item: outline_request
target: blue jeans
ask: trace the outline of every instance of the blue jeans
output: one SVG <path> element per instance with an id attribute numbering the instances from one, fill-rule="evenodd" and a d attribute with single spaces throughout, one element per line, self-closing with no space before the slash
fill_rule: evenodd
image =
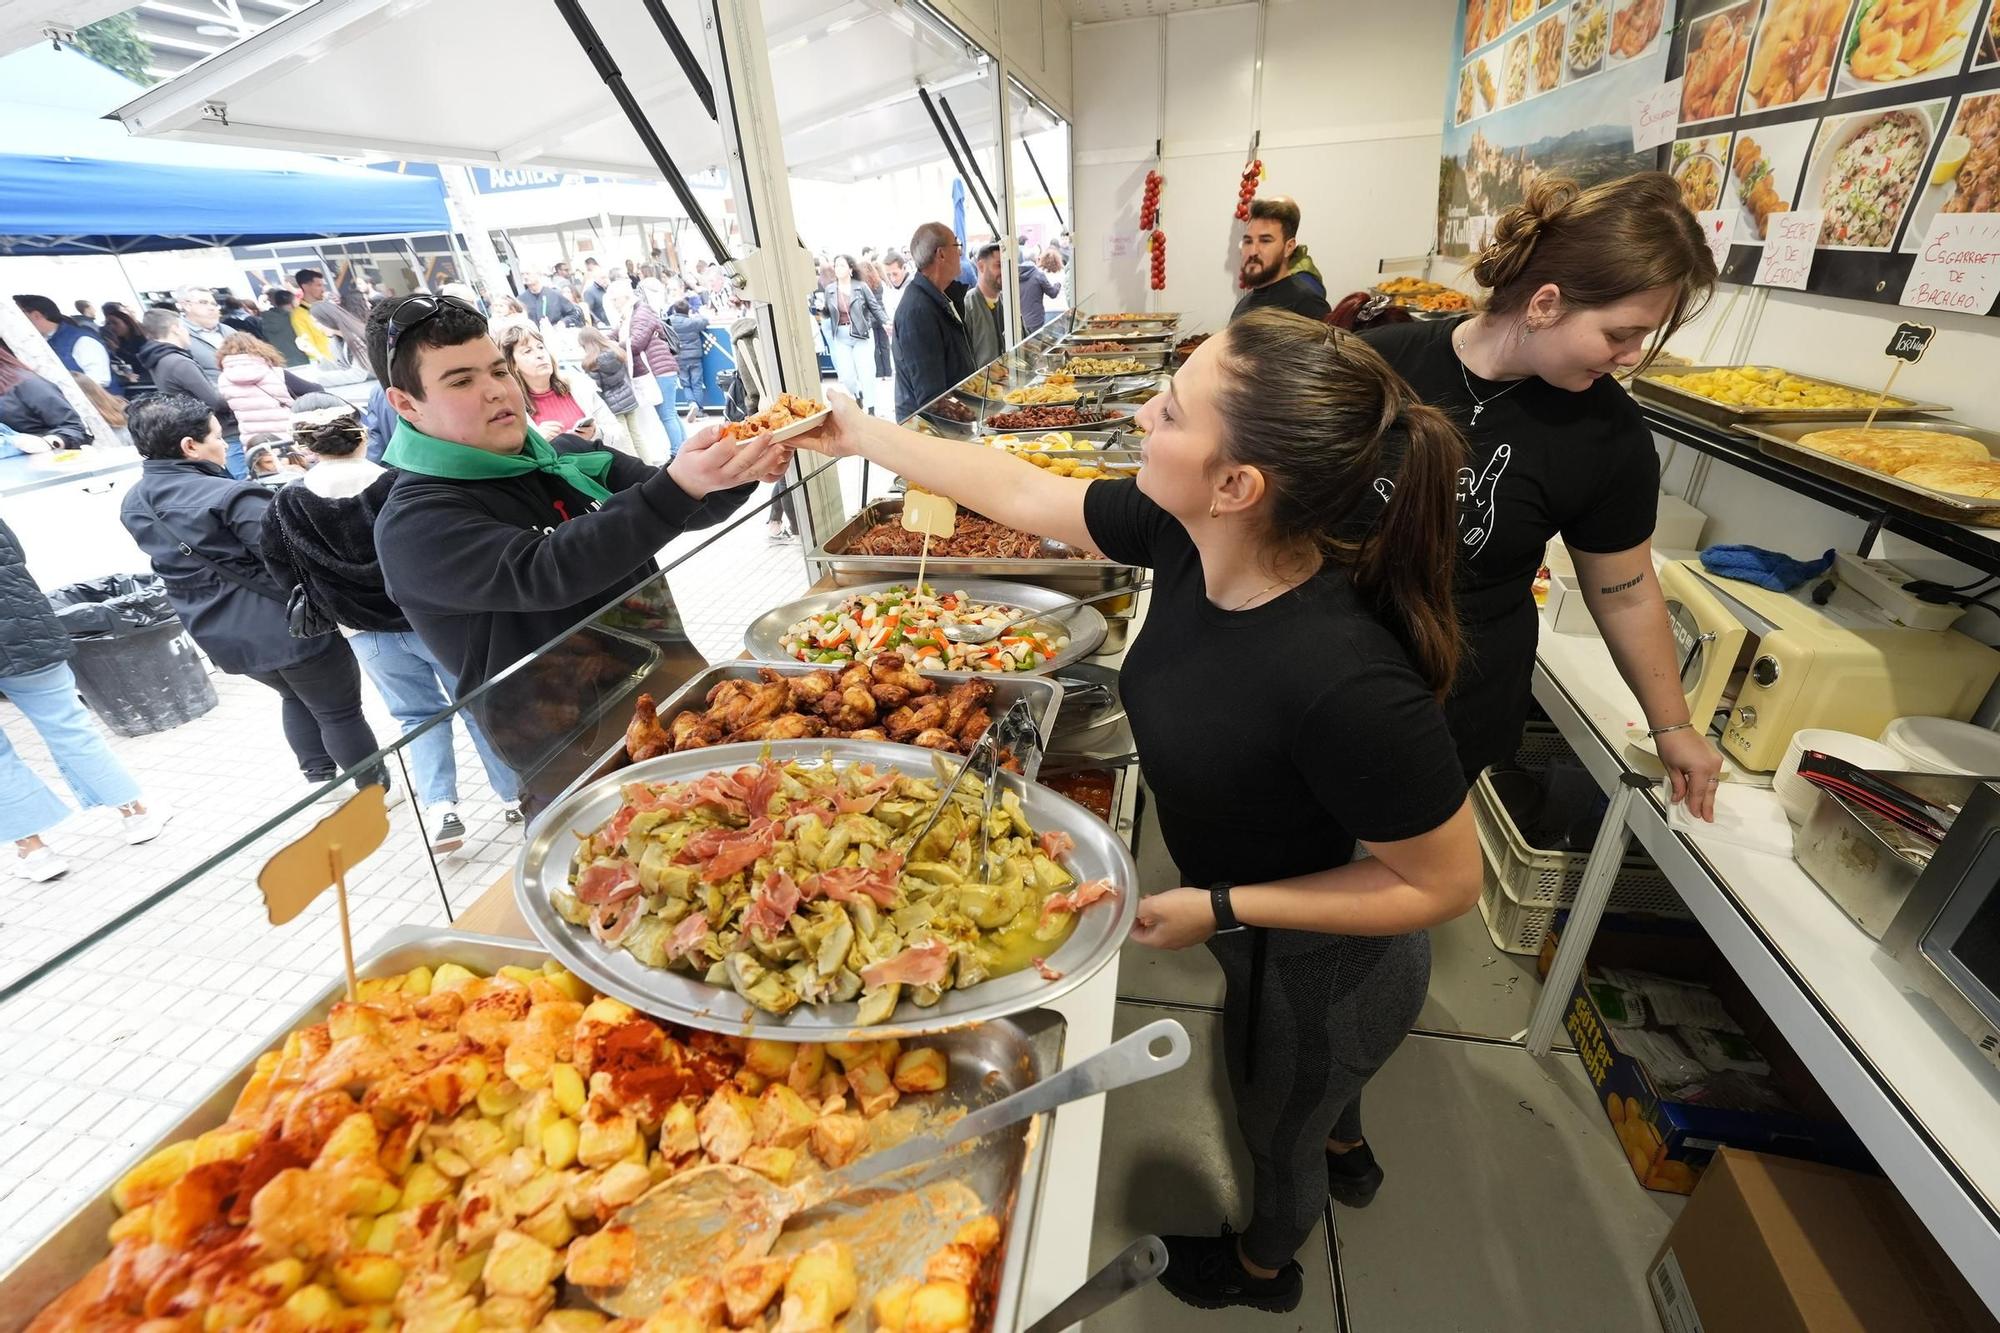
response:
<path id="1" fill-rule="evenodd" d="M 350 640 L 361 666 L 406 734 L 451 707 L 450 699 L 456 692 L 454 679 L 414 632 L 358 632 Z M 448 721 L 430 729 L 405 747 L 413 766 L 413 782 L 424 805 L 458 799 L 452 727 Z M 518 781 L 511 769 L 495 753 L 469 711 L 459 714 L 487 772 L 490 786 L 504 803 L 518 799 Z"/>
<path id="2" fill-rule="evenodd" d="M 34 672 L 0 679 L 0 690 L 21 710 L 45 742 L 66 782 L 83 808 L 125 805 L 140 799 L 141 791 L 136 780 L 111 751 L 78 698 L 74 675 L 65 662 Z M 70 808 L 33 773 L 0 732 L 0 841 L 15 841 L 40 833 L 67 817 Z"/>
<path id="3" fill-rule="evenodd" d="M 225 467 L 231 477 L 240 480 L 248 479 L 248 467 L 245 448 L 240 438 L 234 435 L 225 436 Z"/>
<path id="4" fill-rule="evenodd" d="M 677 386 L 678 382 L 676 376 L 660 376 L 655 379 L 661 391 L 661 401 L 655 408 L 668 434 L 671 454 L 676 456 L 685 439 L 685 427 L 676 407 L 678 396 Z"/>

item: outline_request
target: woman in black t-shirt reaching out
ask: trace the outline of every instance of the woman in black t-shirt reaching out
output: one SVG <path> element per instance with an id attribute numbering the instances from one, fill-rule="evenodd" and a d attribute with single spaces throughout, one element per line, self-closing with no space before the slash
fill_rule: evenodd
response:
<path id="1" fill-rule="evenodd" d="M 1712 253 L 1671 177 L 1651 171 L 1582 190 L 1569 180 L 1545 176 L 1497 225 L 1491 243 L 1474 258 L 1472 273 L 1491 292 L 1480 313 L 1460 320 L 1392 325 L 1363 335 L 1427 402 L 1448 412 L 1465 432 L 1472 456 L 1460 474 L 1457 599 L 1469 652 L 1446 709 L 1467 777 L 1514 756 L 1527 710 L 1539 625 L 1531 590 L 1548 539 L 1560 533 L 1574 558 L 1585 601 L 1623 678 L 1637 697 L 1674 792 L 1699 817 L 1711 818 L 1722 757 L 1704 737 L 1710 719 L 1690 719 L 1665 606 L 1650 556 L 1660 473 L 1651 435 L 1635 405 L 1613 377 L 1646 365 L 1664 341 L 1703 306 L 1717 278 Z"/>
<path id="2" fill-rule="evenodd" d="M 997 450 L 922 436 L 866 414 L 841 394 L 815 449 L 864 456 L 997 521 L 1154 569 L 1153 598 L 1120 677 L 1141 766 L 1183 886 L 1142 899 L 1133 936 L 1143 944 L 1176 949 L 1206 942 L 1225 972 L 1224 1047 L 1238 1123 L 1254 1164 L 1252 1223 L 1242 1235 L 1171 1236 L 1164 1286 L 1191 1305 L 1293 1309 L 1302 1286 L 1295 1254 L 1332 1196 L 1356 1207 L 1369 1201 L 1383 1177 L 1361 1135 L 1359 1090 L 1407 1034 L 1424 999 L 1430 956 L 1426 928 L 1461 914 L 1476 902 L 1482 873 L 1463 778 L 1438 700 L 1453 678 L 1460 640 L 1450 604 L 1455 542 L 1452 493 L 1465 452 L 1456 431 L 1356 337 L 1283 311 L 1250 313 L 1204 344 L 1139 418 L 1147 431 L 1137 480 L 1087 482 L 1056 476 Z M 1400 456 L 1394 498 L 1383 508 L 1371 485 Z"/>

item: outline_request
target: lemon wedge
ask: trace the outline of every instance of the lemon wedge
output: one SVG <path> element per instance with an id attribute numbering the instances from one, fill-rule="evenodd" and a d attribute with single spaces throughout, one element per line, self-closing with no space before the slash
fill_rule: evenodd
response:
<path id="1" fill-rule="evenodd" d="M 1972 148 L 1971 140 L 1967 136 L 1955 134 L 1947 137 L 1941 145 L 1938 159 L 1931 175 L 1931 184 L 1936 187 L 1948 184 L 1957 176 Z"/>

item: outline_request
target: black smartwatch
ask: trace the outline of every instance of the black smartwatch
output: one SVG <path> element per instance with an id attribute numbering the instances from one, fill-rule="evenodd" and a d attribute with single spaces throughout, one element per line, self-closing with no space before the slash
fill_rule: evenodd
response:
<path id="1" fill-rule="evenodd" d="M 1219 935 L 1244 930 L 1245 926 L 1237 920 L 1230 902 L 1230 893 L 1235 886 L 1232 882 L 1222 881 L 1209 886 L 1209 893 L 1212 910 L 1216 925 L 1215 933 Z"/>

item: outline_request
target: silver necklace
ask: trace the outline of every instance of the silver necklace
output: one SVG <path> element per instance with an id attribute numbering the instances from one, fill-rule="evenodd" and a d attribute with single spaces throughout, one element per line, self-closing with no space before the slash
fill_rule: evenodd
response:
<path id="1" fill-rule="evenodd" d="M 1474 404 L 1469 425 L 1476 426 L 1486 405 L 1511 392 L 1525 380 L 1516 380 L 1497 392 L 1489 395 L 1482 399 L 1471 386 L 1469 374 L 1464 363 L 1462 341 L 1454 339 L 1454 351 L 1460 367 L 1462 380 L 1469 396 L 1473 399 Z"/>
<path id="2" fill-rule="evenodd" d="M 1268 593 L 1286 583 L 1288 579 L 1280 578 L 1262 588 L 1240 603 L 1234 606 L 1223 608 L 1226 612 L 1233 613 L 1246 609 L 1254 602 Z"/>

